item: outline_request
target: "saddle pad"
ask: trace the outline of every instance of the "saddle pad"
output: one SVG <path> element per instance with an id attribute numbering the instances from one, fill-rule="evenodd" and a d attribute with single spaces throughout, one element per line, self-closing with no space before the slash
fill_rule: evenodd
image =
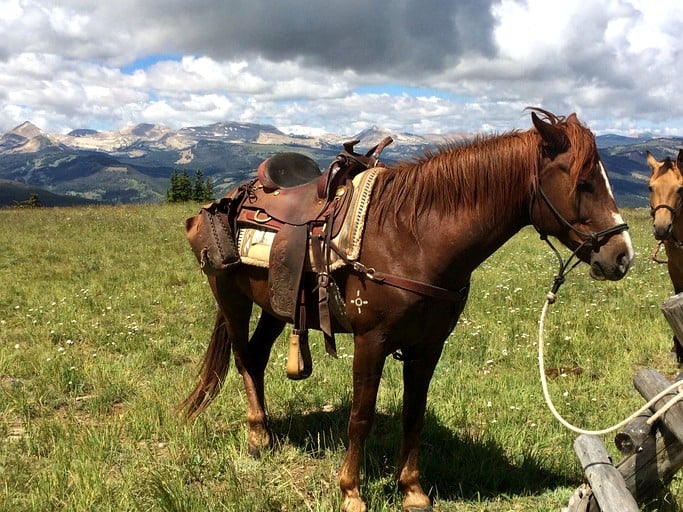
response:
<path id="1" fill-rule="evenodd" d="M 339 233 L 333 240 L 339 249 L 344 252 L 347 258 L 351 260 L 357 260 L 359 256 L 363 232 L 372 191 L 377 175 L 383 168 L 372 168 L 355 176 L 353 180 L 353 194 L 349 208 Z M 268 268 L 270 251 L 276 232 L 272 230 L 238 226 L 238 251 L 242 263 L 259 267 Z M 344 266 L 344 262 L 333 250 L 330 255 L 330 269 L 335 270 Z M 313 261 L 313 255 L 309 254 L 308 261 Z M 306 270 L 312 270 L 308 264 Z"/>

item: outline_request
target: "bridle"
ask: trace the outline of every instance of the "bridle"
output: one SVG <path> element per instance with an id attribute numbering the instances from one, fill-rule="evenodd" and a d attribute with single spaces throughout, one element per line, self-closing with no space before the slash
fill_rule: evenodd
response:
<path id="1" fill-rule="evenodd" d="M 547 243 L 557 257 L 559 264 L 559 270 L 554 279 L 552 293 L 556 294 L 560 287 L 564 282 L 567 274 L 581 262 L 577 254 L 585 248 L 590 248 L 593 252 L 597 253 L 604 244 L 613 236 L 627 230 L 629 226 L 625 223 L 621 223 L 606 229 L 594 232 L 587 232 L 579 229 L 572 225 L 557 209 L 552 203 L 542 187 L 540 177 L 538 175 L 536 193 L 532 197 L 529 206 L 529 217 L 533 226 L 539 234 L 541 239 Z M 573 250 L 569 258 L 565 261 L 558 250 L 548 237 L 533 221 L 533 212 L 534 204 L 539 201 L 539 197 L 543 201 L 553 214 L 560 224 L 576 234 L 580 238 L 581 242 L 577 248 Z M 571 263 L 575 257 L 576 261 Z"/>
<path id="2" fill-rule="evenodd" d="M 653 219 L 656 213 L 659 209 L 664 209 L 669 210 L 672 216 L 672 226 L 676 217 L 676 216 L 681 209 L 681 205 L 675 208 L 663 203 L 653 207 L 650 203 L 650 214 Z M 653 250 L 652 259 L 658 263 L 665 263 L 668 261 L 658 258 L 659 250 L 664 243 L 664 239 L 658 241 L 658 243 Z M 672 230 L 667 238 L 677 249 L 683 248 L 683 242 L 679 241 L 674 235 Z"/>
<path id="3" fill-rule="evenodd" d="M 677 207 L 673 207 L 665 203 L 663 203 L 653 206 L 651 201 L 650 203 L 650 216 L 654 219 L 657 211 L 661 209 L 667 209 L 671 214 L 671 224 L 673 225 L 680 210 L 683 204 L 679 199 Z M 666 263 L 666 260 L 659 259 L 657 256 L 659 249 L 664 242 L 664 240 L 660 240 L 653 251 L 652 257 L 653 261 L 660 263 Z M 683 248 L 683 242 L 679 241 L 674 235 L 672 230 L 667 238 L 677 249 Z"/>
<path id="4" fill-rule="evenodd" d="M 654 207 L 650 204 L 650 211 L 651 217 L 655 218 L 654 217 L 656 213 L 659 209 L 666 209 L 670 211 L 672 215 L 672 218 L 674 218 L 680 210 L 681 208 L 680 204 L 679 206 L 675 208 L 670 206 L 670 205 L 662 203 Z"/>

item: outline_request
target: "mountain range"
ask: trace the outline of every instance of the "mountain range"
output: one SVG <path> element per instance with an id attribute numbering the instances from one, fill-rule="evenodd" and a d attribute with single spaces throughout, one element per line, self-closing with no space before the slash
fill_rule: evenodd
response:
<path id="1" fill-rule="evenodd" d="M 191 174 L 199 170 L 212 181 L 216 193 L 219 197 L 235 185 L 252 178 L 259 163 L 272 154 L 283 151 L 294 151 L 307 154 L 325 169 L 341 149 L 343 142 L 353 139 L 362 140 L 358 147 L 364 152 L 388 134 L 394 138 L 394 143 L 385 149 L 384 160 L 388 162 L 414 157 L 444 142 L 467 139 L 470 134 L 454 133 L 446 135 L 418 135 L 406 133 L 392 133 L 376 127 L 349 136 L 327 135 L 314 137 L 285 134 L 274 126 L 248 123 L 224 122 L 175 130 L 161 125 L 141 124 L 114 131 L 99 131 L 88 129 L 76 129 L 67 134 L 47 133 L 30 122 L 25 122 L 0 136 L 0 206 L 7 206 L 27 199 L 34 193 L 45 206 L 100 204 L 150 203 L 164 201 L 172 173 L 186 170 Z M 629 137 L 614 135 L 596 136 L 598 148 L 608 170 L 618 205 L 624 207 L 641 207 L 647 205 L 649 169 L 645 159 L 645 151 L 649 150 L 658 158 L 669 156 L 675 157 L 683 144 L 683 137 L 656 138 L 651 136 Z"/>

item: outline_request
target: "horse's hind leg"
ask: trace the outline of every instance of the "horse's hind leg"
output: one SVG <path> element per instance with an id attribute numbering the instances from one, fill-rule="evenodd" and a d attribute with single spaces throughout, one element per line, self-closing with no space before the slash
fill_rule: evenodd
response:
<path id="1" fill-rule="evenodd" d="M 265 312 L 262 312 L 255 330 L 248 343 L 244 343 L 246 335 L 242 335 L 234 345 L 235 364 L 243 379 L 247 398 L 247 419 L 249 427 L 248 448 L 251 455 L 255 457 L 259 456 L 261 450 L 267 448 L 270 444 L 270 435 L 268 429 L 264 390 L 264 374 L 273 344 L 284 328 L 285 322 L 279 320 Z"/>

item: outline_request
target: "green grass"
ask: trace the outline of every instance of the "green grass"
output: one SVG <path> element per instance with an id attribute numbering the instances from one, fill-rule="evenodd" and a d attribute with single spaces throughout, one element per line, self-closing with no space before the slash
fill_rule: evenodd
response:
<path id="1" fill-rule="evenodd" d="M 214 302 L 184 238 L 184 221 L 197 207 L 183 205 L 0 210 L 0 511 L 337 511 L 341 503 L 336 476 L 344 455 L 350 398 L 352 339 L 338 335 L 339 360 L 326 357 L 321 339 L 313 335 L 314 373 L 307 381 L 295 382 L 285 379 L 286 337 L 277 341 L 267 373 L 267 398 L 276 447 L 257 461 L 247 454 L 244 395 L 237 371 L 231 368 L 220 397 L 193 425 L 182 425 L 173 409 L 192 388 L 213 322 Z M 421 458 L 422 482 L 434 498 L 436 511 L 559 511 L 582 480 L 582 471 L 571 447 L 575 436 L 553 418 L 544 403 L 537 373 L 537 328 L 540 311 L 557 263 L 532 229 L 525 229 L 475 272 L 469 303 L 446 347 L 432 383 Z M 671 331 L 658 307 L 671 293 L 665 266 L 650 262 L 650 220 L 646 210 L 625 210 L 639 259 L 629 276 L 616 284 L 590 281 L 585 264 L 573 272 L 546 320 L 546 367 L 583 369 L 550 381 L 551 393 L 560 412 L 580 427 L 601 428 L 621 420 L 644 402 L 630 383 L 633 375 L 641 367 L 653 367 L 670 377 L 679 371 L 670 355 Z M 396 449 L 400 439 L 401 362 L 388 360 L 379 396 L 377 418 L 364 454 L 362 492 L 372 511 L 400 511 L 401 501 L 394 480 Z M 666 496 L 649 510 L 674 511 L 683 503 L 681 484 L 676 478 Z M 604 440 L 615 461 L 621 458 L 608 435 Z"/>

